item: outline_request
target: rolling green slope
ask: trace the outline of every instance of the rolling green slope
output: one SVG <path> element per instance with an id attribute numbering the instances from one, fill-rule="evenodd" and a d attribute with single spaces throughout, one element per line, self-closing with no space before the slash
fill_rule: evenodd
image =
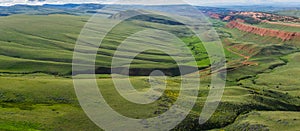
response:
<path id="1" fill-rule="evenodd" d="M 267 28 L 275 30 L 278 30 L 290 32 L 300 32 L 300 24 L 298 24 L 294 23 L 295 26 L 296 25 L 296 26 L 297 27 L 293 26 L 292 25 L 294 24 L 291 24 L 291 26 L 283 25 L 280 25 L 280 23 L 275 24 L 265 23 L 260 23 L 256 25 L 254 25 L 262 28 Z"/>
<path id="2" fill-rule="evenodd" d="M 1 72 L 22 73 L 33 73 L 40 72 L 52 74 L 66 75 L 70 75 L 71 71 L 71 65 L 74 46 L 78 36 L 89 16 L 54 15 L 43 16 L 35 15 L 12 15 L 14 16 L 0 17 L 0 28 L 2 32 L 0 35 L 0 56 L 1 61 L 5 61 L 0 68 Z M 159 18 L 160 22 L 149 22 L 149 19 L 154 19 L 155 17 L 143 18 L 134 18 L 123 22 L 113 29 L 103 42 L 100 49 L 99 49 L 96 62 L 97 68 L 106 67 L 110 67 L 110 62 L 114 53 L 118 46 L 123 41 L 129 36 L 137 31 L 148 29 L 160 29 L 178 35 L 192 49 L 200 67 L 205 67 L 209 65 L 209 61 L 205 50 L 199 39 L 192 36 L 191 32 L 182 32 L 186 27 L 175 22 L 172 26 L 172 20 L 166 20 Z M 157 68 L 168 68 L 176 66 L 174 63 L 173 59 L 161 51 L 144 51 L 134 59 L 132 66 L 135 68 L 152 68 L 159 65 L 161 66 Z M 126 55 L 139 50 L 135 48 L 129 47 L 122 50 L 122 54 L 127 54 L 123 56 L 116 56 L 116 59 L 126 59 Z M 138 45 L 138 41 L 144 42 L 153 40 L 152 38 L 146 39 L 136 39 Z M 104 21 L 109 21 L 114 19 L 100 18 Z M 163 46 L 167 46 L 163 43 L 159 43 Z"/>
<path id="3" fill-rule="evenodd" d="M 44 16 L 34 15 L 13 15 L 6 17 L 0 17 L 0 30 L 4 32 L 0 34 L 0 120 L 0 130 L 102 130 L 90 121 L 78 104 L 70 76 L 73 50 L 77 37 L 89 16 L 53 15 Z M 226 23 L 214 21 L 215 26 L 223 42 L 228 68 L 228 75 L 226 87 L 220 105 L 208 122 L 203 125 L 198 125 L 198 119 L 210 88 L 215 88 L 210 86 L 210 67 L 200 71 L 201 77 L 201 84 L 196 104 L 186 119 L 173 130 L 240 130 L 288 129 L 292 130 L 298 128 L 300 106 L 298 74 L 299 62 L 299 44 L 294 41 L 284 42 L 278 39 L 255 35 L 223 27 Z M 125 21 L 115 27 L 105 39 L 102 46 L 98 51 L 96 63 L 97 68 L 108 68 L 113 55 L 121 42 L 134 32 L 146 29 L 159 29 L 166 30 L 175 34 L 190 48 L 197 61 L 199 68 L 205 68 L 210 62 L 202 44 L 214 46 L 210 43 L 202 43 L 179 23 L 174 22 L 169 19 L 155 18 L 143 16 Z M 182 81 L 177 77 L 169 77 L 164 81 L 158 82 L 167 82 L 167 89 L 159 101 L 146 105 L 139 105 L 126 101 L 116 90 L 110 75 L 97 75 L 97 82 L 102 93 L 113 109 L 126 116 L 134 118 L 144 118 L 155 117 L 169 109 L 179 94 L 178 88 Z M 131 67 L 138 69 L 170 68 L 175 65 L 173 59 L 161 51 L 153 50 L 148 50 L 135 57 Z M 147 91 L 150 86 L 148 77 L 142 76 L 129 77 L 132 83 L 138 91 Z M 138 48 L 126 47 L 121 51 L 125 55 L 138 51 Z M 147 41 L 156 41 L 151 38 L 145 39 L 132 39 L 136 43 Z M 156 43 L 167 49 L 167 43 Z M 116 56 L 117 59 L 128 59 L 123 56 Z M 111 21 L 114 19 L 100 18 L 105 21 Z"/>
<path id="4" fill-rule="evenodd" d="M 84 17 L 61 15 L 37 16 L 15 15 L 16 16 L 0 17 L 0 27 L 2 31 L 0 38 L 0 50 L 2 64 L 1 68 L 1 72 L 27 73 L 36 72 L 42 72 L 56 74 L 65 74 L 70 73 L 70 69 L 72 60 L 72 52 L 76 38 L 88 17 Z"/>
<path id="5" fill-rule="evenodd" d="M 294 112 L 274 111 L 275 112 L 268 111 L 253 111 L 253 112 L 240 116 L 237 120 L 237 122 L 232 125 L 231 125 L 224 130 L 252 130 L 250 131 L 259 130 L 265 131 L 270 130 L 290 130 L 290 131 L 299 129 L 299 112 Z"/>
<path id="6" fill-rule="evenodd" d="M 300 16 L 300 10 L 286 10 L 282 11 L 274 12 L 277 13 L 281 15 L 294 16 L 299 18 Z"/>

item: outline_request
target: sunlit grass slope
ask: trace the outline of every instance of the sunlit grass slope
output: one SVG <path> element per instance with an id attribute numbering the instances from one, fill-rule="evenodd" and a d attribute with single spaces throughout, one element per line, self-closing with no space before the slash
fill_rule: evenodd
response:
<path id="1" fill-rule="evenodd" d="M 0 71 L 10 73 L 34 73 L 41 72 L 50 74 L 71 75 L 71 65 L 74 47 L 81 30 L 89 18 L 89 16 L 54 15 L 41 16 L 37 15 L 11 15 L 13 16 L 0 17 L 0 28 L 1 32 L 0 37 L 0 54 L 1 64 Z M 109 33 L 103 42 L 98 52 L 96 63 L 97 67 L 110 67 L 112 57 L 120 44 L 128 37 L 137 31 L 148 29 L 154 29 L 166 31 L 172 33 L 180 38 L 188 47 L 192 49 L 193 54 L 198 62 L 199 67 L 205 67 L 209 65 L 209 61 L 204 47 L 199 39 L 195 38 L 191 32 L 183 32 L 187 28 L 183 25 L 170 25 L 167 23 L 157 23 L 149 22 L 139 18 L 135 18 L 122 22 Z M 168 68 L 176 66 L 173 59 L 165 53 L 163 52 L 152 50 L 144 51 L 136 57 L 132 64 L 133 68 L 152 68 L 160 65 L 160 68 Z M 122 50 L 122 56 L 114 56 L 118 59 L 126 59 L 126 55 L 140 50 L 132 47 L 129 47 Z M 136 39 L 136 46 L 139 46 L 139 41 L 141 42 L 154 41 L 151 39 L 142 39 Z M 98 18 L 104 21 L 113 21 L 113 19 L 103 18 Z M 160 43 L 161 46 L 166 46 L 165 48 L 169 48 L 164 43 Z"/>

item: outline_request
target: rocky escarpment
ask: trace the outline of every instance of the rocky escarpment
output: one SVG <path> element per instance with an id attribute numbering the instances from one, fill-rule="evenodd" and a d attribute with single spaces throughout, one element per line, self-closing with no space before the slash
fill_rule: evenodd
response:
<path id="1" fill-rule="evenodd" d="M 284 40 L 282 41 L 286 41 L 294 39 L 300 39 L 300 32 L 289 32 L 277 30 L 268 29 L 264 28 L 260 28 L 258 27 L 245 24 L 236 21 L 232 21 L 227 24 L 228 29 L 229 28 L 236 28 L 242 31 L 251 33 L 256 34 L 262 36 L 269 36 L 278 38 Z"/>

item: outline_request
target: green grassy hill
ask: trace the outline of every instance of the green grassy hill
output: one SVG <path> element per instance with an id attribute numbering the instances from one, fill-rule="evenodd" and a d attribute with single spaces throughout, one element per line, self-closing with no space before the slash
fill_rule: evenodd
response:
<path id="1" fill-rule="evenodd" d="M 105 68 L 109 71 L 110 62 L 115 51 L 122 41 L 131 34 L 144 29 L 162 29 L 173 33 L 181 39 L 191 50 L 196 59 L 199 68 L 205 68 L 199 72 L 201 76 L 201 84 L 196 105 L 185 120 L 173 130 L 248 130 L 287 129 L 292 130 L 298 128 L 300 106 L 298 74 L 299 59 L 299 51 L 297 41 L 283 41 L 269 37 L 264 37 L 239 31 L 235 29 L 230 29 L 223 27 L 226 23 L 215 20 L 213 22 L 223 42 L 228 68 L 228 76 L 226 86 L 222 100 L 217 110 L 205 125 L 198 125 L 198 119 L 208 94 L 211 87 L 210 82 L 210 68 L 206 68 L 210 62 L 203 45 L 214 46 L 210 43 L 203 43 L 182 25 L 169 19 L 153 16 L 142 16 L 125 21 L 115 27 L 105 39 L 102 46 L 98 51 L 96 63 L 98 69 Z M 6 17 L 0 17 L 0 69 L 0 130 L 101 130 L 89 120 L 79 105 L 73 87 L 71 76 L 71 66 L 73 51 L 77 37 L 89 16 L 57 15 L 14 15 Z M 147 118 L 157 116 L 169 109 L 178 96 L 178 88 L 182 81 L 177 77 L 166 77 L 167 89 L 159 101 L 146 105 L 138 105 L 127 101 L 115 90 L 110 74 L 97 74 L 97 82 L 105 98 L 113 109 L 126 116 L 137 118 Z M 174 60 L 164 53 L 156 50 L 147 50 L 136 57 L 131 66 L 136 69 L 147 69 L 160 68 L 168 69 L 175 66 Z M 130 79 L 135 88 L 141 91 L 145 91 L 151 87 L 147 76 L 132 76 Z M 128 47 L 121 50 L 125 55 L 138 51 L 138 48 Z M 155 37 L 144 39 L 134 39 L 135 45 L 147 41 L 155 41 Z M 167 43 L 158 43 L 164 48 L 168 48 Z M 112 21 L 115 19 L 100 18 L 104 21 Z M 123 56 L 117 56 L 116 59 L 128 59 Z"/>
<path id="2" fill-rule="evenodd" d="M 284 25 L 274 24 L 264 23 L 260 23 L 256 25 L 254 25 L 262 28 L 267 28 L 271 29 L 284 31 L 291 32 L 300 32 L 300 28 L 299 24 L 295 24 L 299 26 L 297 27 L 290 26 Z"/>
<path id="3" fill-rule="evenodd" d="M 285 11 L 280 11 L 276 12 L 277 14 L 290 16 L 294 16 L 299 18 L 300 16 L 300 11 L 298 10 L 283 10 Z"/>
<path id="4" fill-rule="evenodd" d="M 88 20 L 88 16 L 55 15 L 44 16 L 34 15 L 12 15 L 14 16 L 0 17 L 0 28 L 3 32 L 0 36 L 0 41 L 1 45 L 0 50 L 0 58 L 3 62 L 1 63 L 0 72 L 13 73 L 35 73 L 39 72 L 51 74 L 67 75 L 71 75 L 71 65 L 74 47 L 78 36 L 86 21 Z M 113 29 L 103 42 L 98 52 L 96 63 L 97 67 L 95 68 L 110 67 L 110 62 L 114 53 L 118 46 L 130 34 L 147 29 L 159 29 L 168 31 L 175 34 L 181 33 L 179 37 L 192 49 L 200 67 L 205 67 L 209 65 L 209 63 L 205 49 L 200 40 L 195 37 L 189 32 L 186 32 L 183 36 L 182 34 L 186 27 L 182 25 L 169 25 L 170 20 L 166 20 L 167 23 L 157 23 L 140 20 L 134 18 L 123 22 Z M 156 68 L 166 68 L 175 67 L 173 59 L 162 52 L 158 51 L 149 50 L 137 56 L 133 62 L 132 67 L 137 68 L 153 68 L 153 66 L 158 66 L 158 62 L 160 66 Z M 129 47 L 122 51 L 123 54 L 128 54 L 139 51 L 138 49 Z M 146 41 L 154 41 L 153 37 L 148 39 L 141 39 L 140 41 L 144 43 Z M 116 56 L 116 59 L 123 59 L 127 56 Z M 162 46 L 166 46 L 161 48 L 168 48 L 167 45 L 161 42 Z M 114 19 L 100 18 L 104 20 L 112 20 Z M 160 18 L 162 22 L 164 20 Z"/>

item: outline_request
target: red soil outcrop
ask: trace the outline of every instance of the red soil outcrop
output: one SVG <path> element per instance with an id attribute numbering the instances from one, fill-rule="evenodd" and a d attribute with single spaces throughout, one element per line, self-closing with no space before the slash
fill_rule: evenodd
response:
<path id="1" fill-rule="evenodd" d="M 219 14 L 211 12 L 207 12 L 207 13 L 209 16 L 210 17 L 216 19 L 220 19 L 221 16 Z"/>
<path id="2" fill-rule="evenodd" d="M 229 28 L 236 28 L 242 31 L 256 34 L 262 36 L 269 36 L 278 38 L 284 40 L 282 41 L 286 41 L 298 38 L 299 40 L 300 36 L 300 32 L 289 32 L 277 30 L 268 29 L 264 28 L 261 28 L 245 24 L 236 21 L 232 21 L 227 24 L 228 29 Z"/>
<path id="3" fill-rule="evenodd" d="M 223 21 L 228 21 L 233 17 L 229 16 L 227 16 L 223 18 Z"/>

